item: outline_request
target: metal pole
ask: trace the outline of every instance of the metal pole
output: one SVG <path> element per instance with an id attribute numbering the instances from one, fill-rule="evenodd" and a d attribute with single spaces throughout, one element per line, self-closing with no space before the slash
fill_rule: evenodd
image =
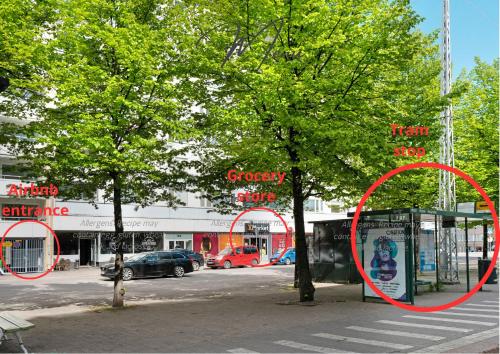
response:
<path id="1" fill-rule="evenodd" d="M 362 232 L 356 231 L 359 232 L 359 238 L 361 242 L 361 260 L 363 271 L 364 269 L 364 244 L 363 235 L 364 219 L 362 216 L 360 219 L 362 225 L 360 229 L 359 224 L 357 230 L 362 230 L 360 231 Z M 366 301 L 365 290 L 365 286 L 366 284 L 364 278 L 362 278 L 362 301 L 364 302 Z"/>
<path id="2" fill-rule="evenodd" d="M 439 291 L 439 251 L 438 232 L 438 228 L 437 215 L 435 215 L 435 233 L 434 231 L 435 239 L 435 258 L 436 278 L 436 291 Z"/>
<path id="3" fill-rule="evenodd" d="M 467 288 L 467 292 L 471 291 L 470 290 L 470 285 L 469 266 L 469 256 L 468 237 L 468 219 L 469 218 L 465 217 L 465 238 L 466 258 L 466 270 Z"/>
<path id="4" fill-rule="evenodd" d="M 488 227 L 486 221 L 487 220 L 483 221 L 483 259 L 488 259 L 488 242 L 487 237 L 488 239 L 487 231 Z"/>
<path id="5" fill-rule="evenodd" d="M 415 294 L 418 295 L 417 274 L 418 269 L 417 268 L 417 258 L 416 251 L 417 249 L 416 244 L 416 240 L 414 232 L 414 219 L 413 214 L 409 214 L 410 218 L 410 224 L 411 230 L 410 232 L 411 238 L 410 242 L 413 242 L 413 248 L 414 276 L 414 284 Z"/>

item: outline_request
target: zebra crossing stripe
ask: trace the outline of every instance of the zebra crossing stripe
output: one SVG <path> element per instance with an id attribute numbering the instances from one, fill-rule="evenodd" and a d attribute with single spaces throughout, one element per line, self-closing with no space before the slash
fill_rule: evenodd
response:
<path id="1" fill-rule="evenodd" d="M 466 306 L 481 307 L 485 307 L 493 309 L 498 309 L 498 306 L 491 305 L 479 304 L 465 304 Z"/>
<path id="2" fill-rule="evenodd" d="M 384 320 L 379 320 L 375 322 L 379 323 L 393 325 L 405 327 L 411 327 L 422 328 L 439 330 L 457 332 L 465 333 L 473 331 L 472 329 L 462 328 L 444 326 L 425 324 L 411 323 L 398 321 Z"/>
<path id="3" fill-rule="evenodd" d="M 469 317 L 480 318 L 499 318 L 499 316 L 497 315 L 492 315 L 478 314 L 464 313 L 450 312 L 438 311 L 433 313 L 438 314 L 457 316 Z"/>
<path id="4" fill-rule="evenodd" d="M 478 308 L 480 309 L 472 308 L 455 307 L 451 308 L 455 311 L 455 310 L 462 311 L 467 311 L 484 312 L 490 312 L 488 313 L 495 312 L 491 309 L 486 309 Z M 498 310 L 498 308 L 495 308 L 495 310 Z"/>
<path id="5" fill-rule="evenodd" d="M 499 301 L 480 301 L 486 303 L 490 303 L 499 304 Z"/>
<path id="6" fill-rule="evenodd" d="M 350 353 L 345 351 L 344 351 L 333 348 L 317 346 L 293 341 L 285 340 L 279 340 L 281 341 L 276 341 L 272 343 L 276 344 L 296 349 L 309 351 L 313 352 L 324 353 Z"/>
<path id="7" fill-rule="evenodd" d="M 350 326 L 345 328 L 347 329 L 370 333 L 377 333 L 387 335 L 406 337 L 424 339 L 433 341 L 437 341 L 447 338 L 445 337 L 438 336 L 416 333 L 390 330 L 370 328 L 355 326 Z"/>
<path id="8" fill-rule="evenodd" d="M 227 350 L 227 352 L 232 353 L 247 353 L 251 354 L 256 353 L 260 353 L 258 352 L 252 351 L 245 348 L 235 348 L 233 349 Z"/>
<path id="9" fill-rule="evenodd" d="M 470 320 L 454 319 L 450 318 L 434 317 L 423 316 L 409 315 L 405 315 L 402 317 L 407 318 L 435 321 L 452 322 L 457 323 L 474 324 L 488 326 L 495 326 L 496 324 L 497 323 L 491 322 L 474 321 Z"/>
<path id="10" fill-rule="evenodd" d="M 409 345 L 394 343 L 387 342 L 375 340 L 371 340 L 360 338 L 348 337 L 325 333 L 318 333 L 316 334 L 312 334 L 312 336 L 340 341 L 355 343 L 364 344 L 395 349 L 404 350 L 409 349 L 414 347 Z"/>
<path id="11" fill-rule="evenodd" d="M 498 335 L 499 328 L 495 328 L 484 331 L 472 334 L 458 339 L 443 343 L 420 349 L 413 353 L 435 353 L 450 352 L 456 349 L 482 341 L 487 339 L 492 338 Z"/>

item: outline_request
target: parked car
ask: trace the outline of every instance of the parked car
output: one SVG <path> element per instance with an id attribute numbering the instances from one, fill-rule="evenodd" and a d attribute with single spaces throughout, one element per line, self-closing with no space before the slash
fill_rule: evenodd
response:
<path id="1" fill-rule="evenodd" d="M 260 261 L 260 256 L 258 250 L 255 246 L 238 246 L 234 248 L 234 253 L 232 248 L 226 248 L 220 251 L 218 255 L 214 257 L 210 257 L 207 261 L 207 265 L 213 269 L 221 267 L 228 269 L 232 267 L 245 266 L 252 266 L 257 265 Z"/>
<path id="2" fill-rule="evenodd" d="M 165 251 L 157 251 L 155 252 L 150 252 L 137 254 L 131 257 L 124 262 L 123 276 L 123 280 L 126 281 L 136 278 L 149 277 L 155 277 L 173 275 L 177 277 L 181 277 L 185 274 L 193 271 L 193 266 L 191 260 L 186 256 L 179 252 Z M 108 264 L 101 267 L 101 275 L 113 279 L 115 275 L 114 264 Z"/>
<path id="3" fill-rule="evenodd" d="M 280 257 L 282 251 L 284 250 L 279 250 L 274 253 L 270 259 L 271 264 L 275 261 L 277 262 L 274 264 L 284 264 L 289 265 L 296 262 L 296 255 L 295 248 L 288 248 L 283 255 L 283 256 Z"/>
<path id="4" fill-rule="evenodd" d="M 186 256 L 190 259 L 193 265 L 194 271 L 198 271 L 200 268 L 204 266 L 204 258 L 202 254 L 198 253 L 197 253 L 192 250 L 177 248 L 176 247 L 175 252 L 181 253 Z"/>

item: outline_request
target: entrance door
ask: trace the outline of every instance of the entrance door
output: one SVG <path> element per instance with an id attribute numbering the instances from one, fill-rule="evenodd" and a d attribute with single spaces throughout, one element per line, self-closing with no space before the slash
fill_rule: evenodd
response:
<path id="1" fill-rule="evenodd" d="M 44 239 L 14 239 L 6 241 L 7 247 L 4 246 L 3 253 L 4 260 L 11 270 L 17 273 L 43 272 L 44 243 Z M 2 270 L 6 271 L 5 266 Z"/>
<path id="2" fill-rule="evenodd" d="M 93 240 L 89 239 L 81 239 L 79 240 L 80 244 L 80 265 L 85 266 L 91 265 L 92 257 L 92 248 Z"/>
<path id="3" fill-rule="evenodd" d="M 249 245 L 257 247 L 261 260 L 265 261 L 269 259 L 269 247 L 268 236 L 258 236 L 256 237 L 246 237 L 244 241 L 245 245 Z"/>
<path id="4" fill-rule="evenodd" d="M 177 248 L 191 250 L 192 248 L 192 241 L 188 240 L 169 240 L 168 243 L 168 248 L 169 250 L 173 250 Z"/>

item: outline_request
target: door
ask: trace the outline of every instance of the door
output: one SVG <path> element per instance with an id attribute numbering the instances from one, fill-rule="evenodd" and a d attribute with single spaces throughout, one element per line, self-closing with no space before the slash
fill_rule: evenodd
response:
<path id="1" fill-rule="evenodd" d="M 191 249 L 191 241 L 183 240 L 169 240 L 168 243 L 168 249 L 170 250 L 179 249 Z"/>
<path id="2" fill-rule="evenodd" d="M 259 246 L 259 250 L 260 254 L 261 262 L 267 262 L 269 258 L 268 251 L 268 241 L 267 237 L 261 237 L 259 241 L 260 245 Z"/>
<path id="3" fill-rule="evenodd" d="M 4 243 L 7 245 L 3 250 L 4 260 L 11 270 L 17 273 L 43 272 L 44 243 L 44 239 L 14 239 L 12 240 L 8 240 Z M 7 269 L 3 267 L 5 271 Z"/>
<path id="4" fill-rule="evenodd" d="M 233 266 L 239 266 L 244 264 L 244 255 L 241 247 L 237 247 L 233 250 L 235 251 L 234 255 L 230 258 L 230 260 Z"/>
<path id="5" fill-rule="evenodd" d="M 88 239 L 81 239 L 79 240 L 80 246 L 80 255 L 79 257 L 80 261 L 80 265 L 85 266 L 91 265 L 92 255 L 92 241 L 94 240 Z"/>

